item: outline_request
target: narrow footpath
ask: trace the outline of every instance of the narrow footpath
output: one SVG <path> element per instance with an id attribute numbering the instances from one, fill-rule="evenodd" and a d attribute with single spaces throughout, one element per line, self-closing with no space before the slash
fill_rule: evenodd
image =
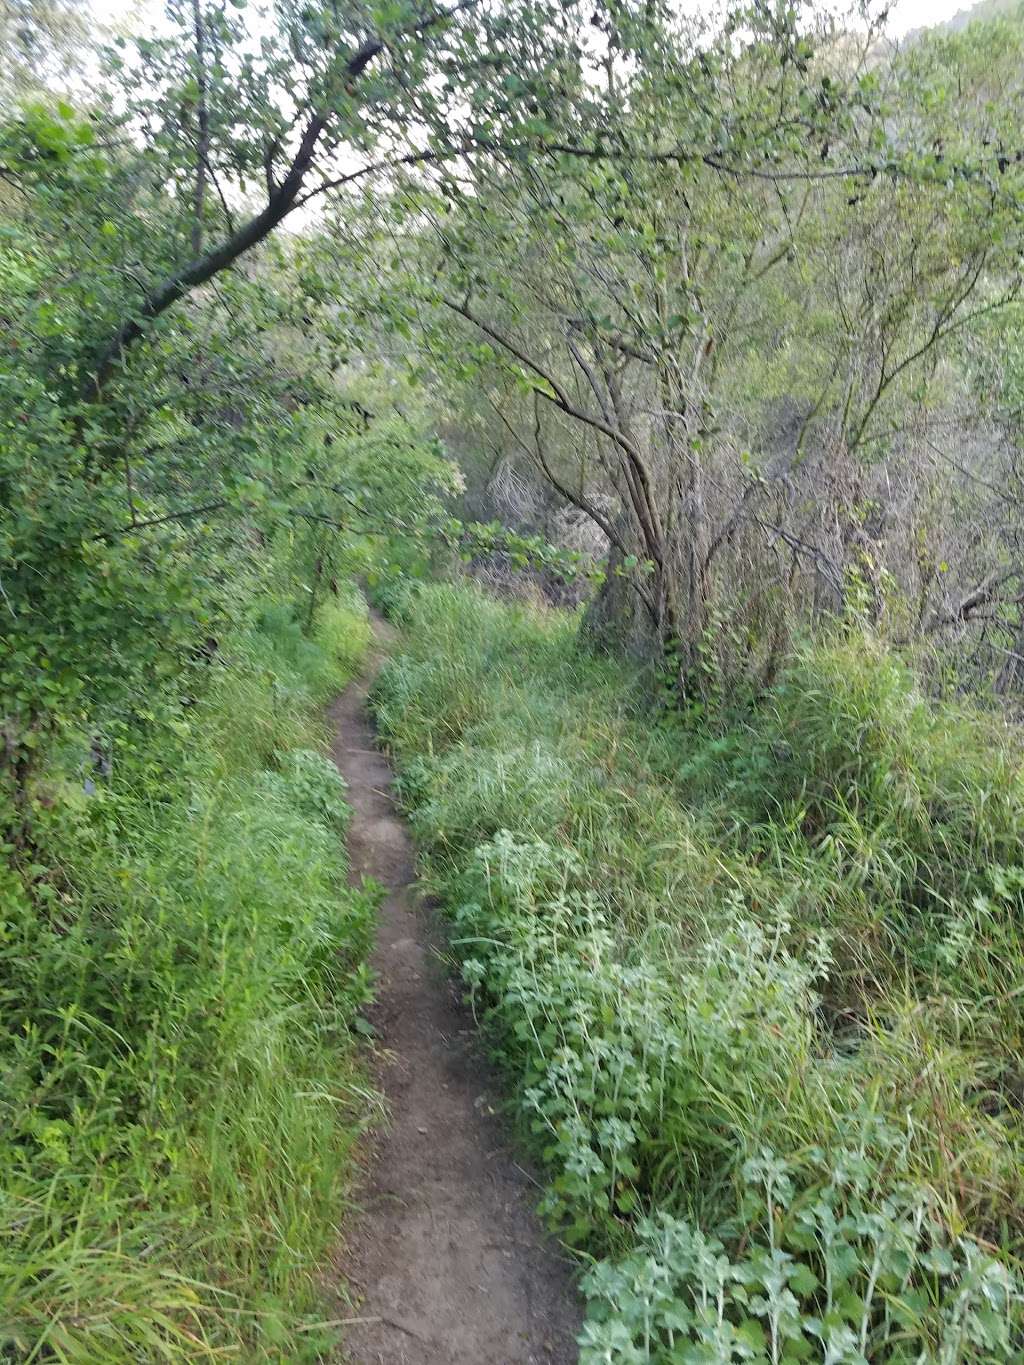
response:
<path id="1" fill-rule="evenodd" d="M 357 1323 L 345 1329 L 348 1358 L 356 1365 L 573 1365 L 581 1311 L 568 1266 L 533 1214 L 540 1192 L 508 1147 L 488 1100 L 496 1084 L 474 1047 L 472 1024 L 439 960 L 440 935 L 414 894 L 414 856 L 410 837 L 389 796 L 392 774 L 386 757 L 376 748 L 365 700 L 381 658 L 378 652 L 361 681 L 354 682 L 333 706 L 334 757 L 347 783 L 353 814 L 348 841 L 353 879 L 369 874 L 386 888 L 371 963 L 378 976 L 378 997 L 371 1014 L 382 1051 L 379 1078 L 391 1114 L 357 1195 L 341 1272 L 360 1298 Z M 388 640 L 389 627 L 374 619 L 379 644 Z"/>

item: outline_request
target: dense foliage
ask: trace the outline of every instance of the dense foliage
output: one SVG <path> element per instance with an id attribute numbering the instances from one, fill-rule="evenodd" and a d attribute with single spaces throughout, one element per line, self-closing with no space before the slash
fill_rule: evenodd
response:
<path id="1" fill-rule="evenodd" d="M 95 781 L 73 745 L 54 756 L 33 797 L 48 812 L 42 864 L 3 876 L 4 930 L 0 946 L 4 1019 L 0 1231 L 0 1342 L 9 1359 L 110 1360 L 212 1358 L 224 1348 L 274 1360 L 287 1340 L 290 1359 L 314 1359 L 324 1343 L 313 1271 L 335 1236 L 349 1147 L 364 1114 L 363 1083 L 353 1073 L 347 1031 L 368 990 L 363 961 L 375 903 L 373 893 L 346 890 L 342 836 L 347 813 L 342 779 L 321 753 L 317 708 L 350 674 L 367 636 L 364 616 L 353 603 L 331 606 L 314 641 L 303 637 L 287 605 L 268 602 L 257 620 L 228 634 L 200 700 L 172 725 L 140 703 L 148 730 L 118 748 L 114 772 Z"/>
<path id="2" fill-rule="evenodd" d="M 1022 166 L 1017 133 L 1024 55 L 1020 20 L 1010 17 L 893 47 L 878 32 L 758 4 L 719 27 L 667 16 L 656 33 L 609 17 L 595 48 L 562 78 L 592 119 L 589 136 L 560 109 L 558 149 L 542 157 L 505 150 L 419 171 L 338 222 L 337 249 L 392 262 L 392 306 L 416 343 L 411 362 L 446 393 L 438 418 L 460 451 L 481 503 L 517 523 L 564 535 L 567 515 L 593 552 L 616 566 L 587 621 L 597 638 L 670 661 L 686 698 L 702 706 L 735 687 L 771 683 L 794 637 L 838 615 L 858 615 L 919 657 L 937 685 L 1016 693 L 1020 594 L 1019 397 Z"/>
<path id="3" fill-rule="evenodd" d="M 377 714 L 402 763 L 401 789 L 422 843 L 428 880 L 443 900 L 466 993 L 508 1076 L 519 1112 L 549 1175 L 544 1207 L 566 1237 L 596 1257 L 583 1282 L 591 1307 L 580 1358 L 587 1362 L 694 1361 L 1010 1361 L 1024 1348 L 1020 1029 L 1022 873 L 1017 839 L 1024 796 L 1018 738 L 979 714 L 929 708 L 906 673 L 880 650 L 843 638 L 801 652 L 753 719 L 741 713 L 713 731 L 651 724 L 628 672 L 579 653 L 572 616 L 495 604 L 473 590 L 431 589 L 403 598 L 404 652 L 389 664 L 376 690 Z"/>
<path id="4" fill-rule="evenodd" d="M 548 1174 L 546 1212 L 591 1261 L 585 1360 L 1005 1361 L 1021 1356 L 1021 753 L 1010 723 L 1024 689 L 1024 313 L 1024 24 L 1012 7 L 894 44 L 877 5 L 848 14 L 758 0 L 697 18 L 669 0 L 334 3 L 171 0 L 150 33 L 102 33 L 78 0 L 0 1 L 0 899 L 0 1107 L 0 1355 L 14 1359 L 317 1358 L 316 1267 L 330 1245 L 348 1145 L 368 1103 L 350 1072 L 373 895 L 345 885 L 343 789 L 322 756 L 316 711 L 355 667 L 368 635 L 354 576 L 396 595 L 408 634 L 376 697 L 474 1006 L 494 1041 Z M 394 579 L 453 575 L 462 560 L 512 592 L 587 601 L 579 617 L 503 607 L 475 592 L 394 588 Z"/>
<path id="5" fill-rule="evenodd" d="M 3 15 L 38 44 L 0 82 L 0 836 L 0 991 L 6 1028 L 0 1050 L 0 1356 L 16 1360 L 315 1359 L 326 1346 L 318 1269 L 336 1241 L 349 1149 L 371 1099 L 354 1072 L 351 1026 L 369 988 L 364 965 L 375 895 L 346 887 L 344 790 L 322 751 L 319 709 L 353 672 L 368 637 L 365 615 L 347 583 L 355 569 L 387 561 L 396 525 L 408 535 L 407 563 L 422 557 L 420 532 L 447 516 L 439 499 L 458 479 L 411 402 L 350 367 L 324 291 L 299 242 L 287 242 L 186 301 L 177 287 L 159 324 L 139 327 L 140 298 L 245 211 L 238 123 L 223 122 L 243 26 L 218 6 L 172 7 L 167 36 L 90 59 L 99 83 L 86 93 L 62 44 L 82 17 L 76 6 L 23 5 Z M 201 195 L 188 196 L 184 158 L 195 119 L 198 64 L 210 123 Z"/>

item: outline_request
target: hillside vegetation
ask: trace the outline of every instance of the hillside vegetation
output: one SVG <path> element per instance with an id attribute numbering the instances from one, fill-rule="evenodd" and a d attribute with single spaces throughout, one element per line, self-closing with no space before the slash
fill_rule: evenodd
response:
<path id="1" fill-rule="evenodd" d="M 110 26 L 87 0 L 0 0 L 0 1269 L 0 1358 L 13 1363 L 329 1359 L 346 1292 L 326 1270 L 343 1229 L 352 1144 L 377 1106 L 358 1069 L 376 889 L 347 884 L 345 789 L 324 756 L 323 705 L 357 670 L 370 635 L 362 590 L 391 605 L 402 634 L 374 701 L 471 1006 L 501 1061 L 515 1114 L 543 1172 L 545 1214 L 577 1255 L 589 1304 L 584 1362 L 992 1364 L 1023 1361 L 1022 1278 L 1024 580 L 1024 8 L 891 42 L 885 6 L 657 0 L 172 0 Z"/>
<path id="2" fill-rule="evenodd" d="M 758 709 L 689 728 L 643 708 L 636 677 L 579 652 L 571 615 L 494 603 L 473 589 L 434 588 L 402 596 L 403 647 L 376 687 L 376 715 L 402 763 L 401 791 L 424 851 L 426 876 L 451 921 L 451 946 L 469 999 L 506 1072 L 522 1123 L 548 1172 L 544 1208 L 569 1241 L 596 1257 L 583 1282 L 591 1305 L 581 1359 L 586 1362 L 779 1360 L 1007 1361 L 1020 1351 L 1024 1298 L 1015 1266 L 1022 1246 L 1021 992 L 1019 835 L 1024 786 L 1017 735 L 968 709 L 929 706 L 902 667 L 864 637 L 839 635 L 798 652 Z"/>
<path id="3" fill-rule="evenodd" d="M 353 1068 L 348 1028 L 368 989 L 363 962 L 375 904 L 373 893 L 347 890 L 343 840 L 347 810 L 341 777 L 321 751 L 319 707 L 348 678 L 367 636 L 365 618 L 354 602 L 331 610 L 313 641 L 304 639 L 286 608 L 268 602 L 257 618 L 224 640 L 222 665 L 190 715 L 167 732 L 157 716 L 99 791 L 82 791 L 80 756 L 69 746 L 56 757 L 34 799 L 46 808 L 46 868 L 36 867 L 31 896 L 8 874 L 2 884 L 5 919 L 0 957 L 5 1027 L 0 1165 L 0 1338 L 6 1358 L 106 1361 L 219 1358 L 225 1349 L 261 1359 L 317 1360 L 326 1342 L 313 1270 L 335 1239 L 349 1149 L 366 1110 L 365 1083 Z"/>

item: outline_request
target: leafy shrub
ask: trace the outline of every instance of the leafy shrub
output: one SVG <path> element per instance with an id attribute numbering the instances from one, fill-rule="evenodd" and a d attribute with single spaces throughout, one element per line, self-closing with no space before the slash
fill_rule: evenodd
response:
<path id="1" fill-rule="evenodd" d="M 346 785 L 336 766 L 318 752 L 306 749 L 290 751 L 283 756 L 278 773 L 266 773 L 263 782 L 268 791 L 279 790 L 285 802 L 310 821 L 318 821 L 332 828 L 341 836 L 346 832 L 350 811 L 345 799 Z"/>
<path id="2" fill-rule="evenodd" d="M 377 577 L 372 588 L 371 599 L 376 607 L 389 619 L 401 625 L 409 619 L 421 587 L 421 581 L 415 578 L 398 574 Z"/>
<path id="3" fill-rule="evenodd" d="M 454 909 L 453 947 L 474 954 L 461 967 L 474 999 L 486 1002 L 485 1018 L 500 1039 L 505 1066 L 516 1064 L 516 1078 L 546 1161 L 559 1169 L 544 1206 L 561 1221 L 576 1219 L 569 1232 L 586 1238 L 609 1213 L 630 1212 L 662 1185 L 661 1164 L 674 1156 L 685 1133 L 691 1159 L 698 1166 L 715 1160 L 716 1134 L 729 1127 L 744 1099 L 736 1091 L 737 1061 L 771 1068 L 789 1066 L 789 1054 L 804 1055 L 810 976 L 737 911 L 731 931 L 702 949 L 686 974 L 671 980 L 651 958 L 626 959 L 599 894 L 581 889 L 587 870 L 570 854 L 536 839 L 524 844 L 505 831 L 477 850 L 457 889 L 479 897 Z"/>
<path id="4" fill-rule="evenodd" d="M 899 1190 L 879 1206 L 864 1197 L 872 1189 L 857 1152 L 842 1152 L 830 1179 L 809 1198 L 797 1200 L 787 1164 L 768 1151 L 744 1164 L 744 1181 L 769 1213 L 767 1243 L 730 1258 L 720 1240 L 664 1212 L 637 1221 L 635 1248 L 619 1260 L 598 1262 L 583 1281 L 593 1308 L 581 1338 L 581 1365 L 669 1365 L 673 1362 L 772 1362 L 822 1359 L 830 1365 L 867 1365 L 868 1360 L 958 1362 L 968 1358 L 1009 1360 L 1013 1352 L 1012 1314 L 1021 1308 L 1022 1294 L 1004 1264 L 967 1239 L 951 1243 L 928 1212 L 919 1189 Z"/>

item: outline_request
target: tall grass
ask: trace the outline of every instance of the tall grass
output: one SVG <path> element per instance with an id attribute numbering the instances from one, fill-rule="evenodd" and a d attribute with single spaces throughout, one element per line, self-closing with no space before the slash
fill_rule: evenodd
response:
<path id="1" fill-rule="evenodd" d="M 396 752 L 426 871 L 451 915 L 453 953 L 548 1175 L 546 1212 L 592 1261 L 584 1283 L 591 1300 L 583 1361 L 1005 1362 L 1024 1358 L 1019 1258 L 1024 1242 L 1020 1060 L 1022 774 L 1017 739 L 991 718 L 926 703 L 901 667 L 869 640 L 829 641 L 800 653 L 772 695 L 713 729 L 694 730 L 645 709 L 634 676 L 579 652 L 572 617 L 497 603 L 472 590 L 437 586 L 407 595 L 404 643 L 375 690 L 378 717 Z"/>
<path id="2" fill-rule="evenodd" d="M 84 779 L 74 742 L 40 784 L 38 799 L 49 812 L 49 831 L 29 880 L 7 876 L 0 967 L 5 1039 L 0 1052 L 0 1359 L 86 1362 L 229 1359 L 316 1360 L 332 1334 L 322 1329 L 316 1277 L 342 1207 L 347 1158 L 365 1107 L 349 1041 L 349 1023 L 366 993 L 365 961 L 374 897 L 347 887 L 343 837 L 347 809 L 342 779 L 321 753 L 320 706 L 346 681 L 369 637 L 364 613 L 355 599 L 328 606 L 315 641 L 305 639 L 286 607 L 273 607 L 222 645 L 191 708 L 166 708 L 134 745 L 118 751 L 110 781 Z"/>

